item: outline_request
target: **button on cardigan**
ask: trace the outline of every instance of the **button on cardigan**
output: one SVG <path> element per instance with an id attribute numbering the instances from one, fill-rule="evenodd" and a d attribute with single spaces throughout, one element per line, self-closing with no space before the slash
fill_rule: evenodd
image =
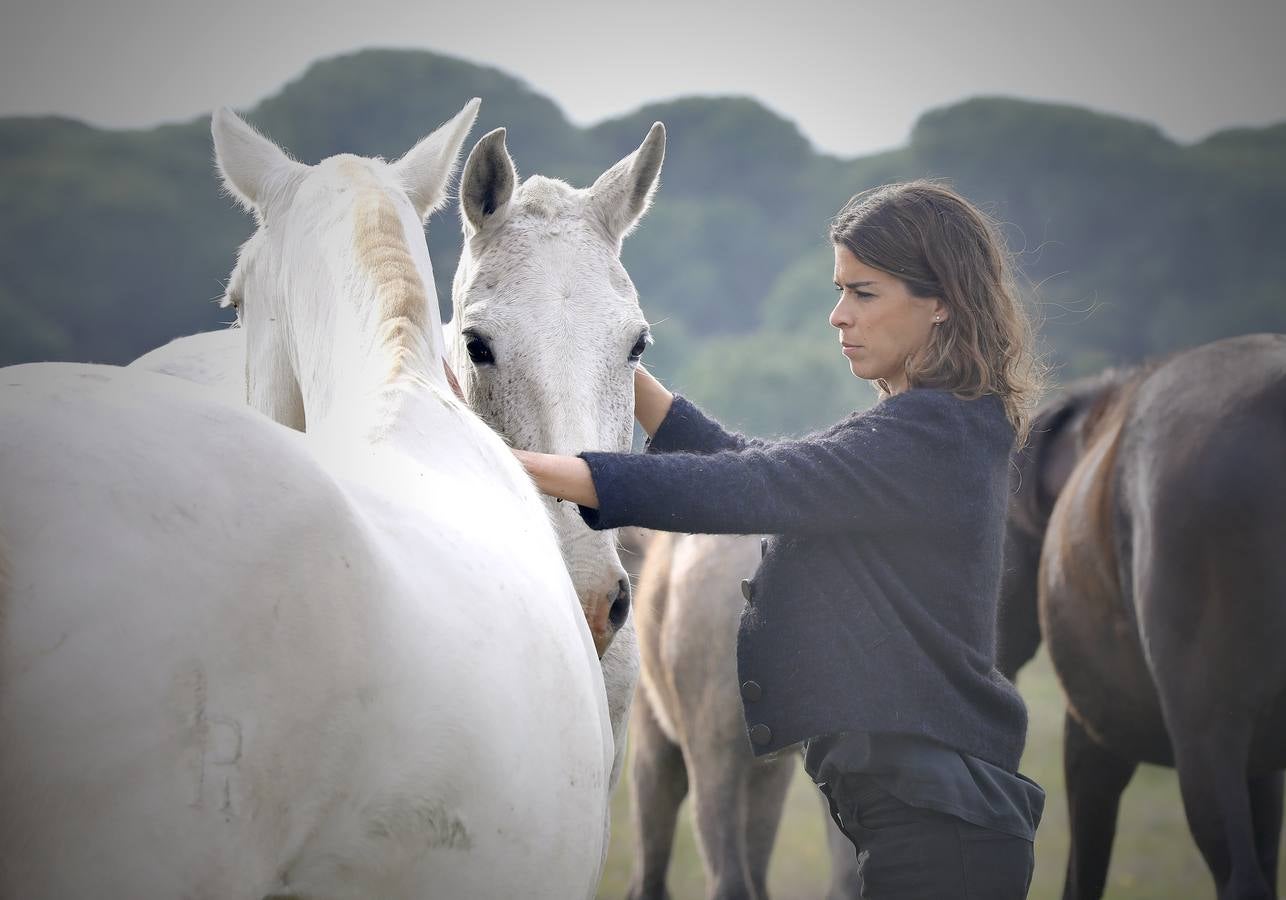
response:
<path id="1" fill-rule="evenodd" d="M 1008 490 L 1008 461 L 1015 434 L 996 395 L 966 401 L 946 391 L 916 388 L 897 394 L 810 437 L 771 442 L 731 433 L 679 395 L 642 455 L 585 452 L 600 508 L 580 508 L 585 523 L 598 530 L 633 525 L 677 532 L 771 534 L 761 564 L 747 588 L 749 601 L 741 619 L 737 646 L 739 682 L 758 684 L 757 700 L 743 699 L 748 736 L 757 756 L 777 751 L 812 737 L 844 731 L 922 735 L 1015 773 L 1025 738 L 1026 710 L 1016 690 L 994 667 L 996 611 Z"/>

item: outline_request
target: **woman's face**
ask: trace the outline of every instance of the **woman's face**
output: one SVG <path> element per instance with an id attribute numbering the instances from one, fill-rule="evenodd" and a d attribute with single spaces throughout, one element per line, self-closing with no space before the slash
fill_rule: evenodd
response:
<path id="1" fill-rule="evenodd" d="M 905 363 L 908 357 L 927 345 L 933 328 L 946 321 L 948 314 L 945 304 L 938 298 L 924 298 L 913 296 L 903 281 L 894 276 L 863 264 L 845 247 L 836 244 L 834 279 L 840 297 L 829 318 L 830 324 L 839 331 L 843 354 L 847 357 L 854 375 L 865 380 L 885 379 L 892 394 L 906 390 Z"/>

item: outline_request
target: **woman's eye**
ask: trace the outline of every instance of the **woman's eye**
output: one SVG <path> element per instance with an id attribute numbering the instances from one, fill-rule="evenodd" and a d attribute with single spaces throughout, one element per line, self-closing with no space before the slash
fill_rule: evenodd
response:
<path id="1" fill-rule="evenodd" d="M 874 297 L 875 295 L 869 292 L 854 289 L 850 292 L 860 299 L 866 299 Z M 845 287 L 835 284 L 834 289 L 837 293 L 844 293 Z"/>
<path id="2" fill-rule="evenodd" d="M 645 351 L 650 341 L 648 334 L 642 334 L 638 339 L 631 349 L 629 355 L 630 362 L 638 361 Z"/>
<path id="3" fill-rule="evenodd" d="M 491 350 L 486 341 L 477 335 L 470 335 L 466 343 L 466 349 L 471 361 L 476 365 L 494 365 L 495 361 Z"/>

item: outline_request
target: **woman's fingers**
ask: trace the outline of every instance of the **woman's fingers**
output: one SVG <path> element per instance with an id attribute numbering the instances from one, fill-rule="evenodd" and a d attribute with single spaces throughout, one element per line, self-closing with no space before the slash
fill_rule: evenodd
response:
<path id="1" fill-rule="evenodd" d="M 511 451 L 522 465 L 541 493 L 560 499 L 570 500 L 586 506 L 597 507 L 597 497 L 589 467 L 582 458 L 545 454 L 511 448 Z"/>

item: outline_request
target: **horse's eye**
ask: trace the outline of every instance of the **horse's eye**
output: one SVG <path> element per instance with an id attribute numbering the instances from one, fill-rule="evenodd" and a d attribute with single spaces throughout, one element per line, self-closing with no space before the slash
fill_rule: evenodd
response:
<path id="1" fill-rule="evenodd" d="M 472 362 L 476 365 L 495 365 L 495 360 L 491 350 L 486 341 L 476 334 L 470 334 L 466 344 L 466 349 Z"/>
<path id="2" fill-rule="evenodd" d="M 638 361 L 645 351 L 649 343 L 651 342 L 650 337 L 647 333 L 642 333 L 630 351 L 629 358 L 630 362 Z"/>

